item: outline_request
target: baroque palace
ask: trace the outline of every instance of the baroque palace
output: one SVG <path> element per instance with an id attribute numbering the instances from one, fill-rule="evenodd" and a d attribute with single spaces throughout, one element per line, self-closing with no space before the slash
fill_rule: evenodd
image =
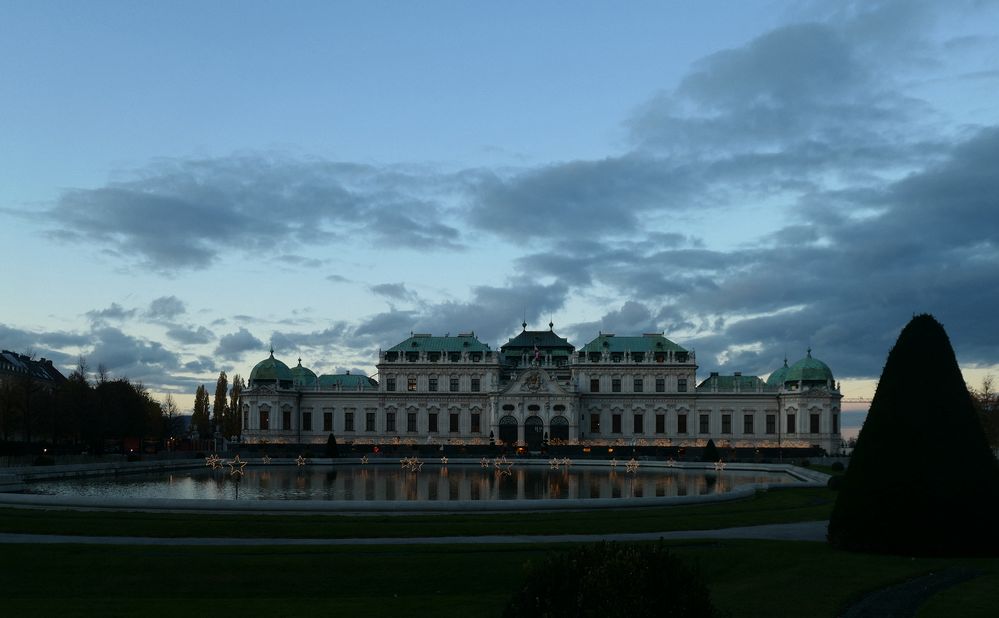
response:
<path id="1" fill-rule="evenodd" d="M 830 453 L 840 452 L 840 391 L 828 366 L 810 355 L 790 365 L 786 361 L 765 380 L 753 375 L 712 373 L 698 384 L 696 356 L 659 333 L 628 337 L 602 333 L 578 350 L 552 330 L 529 331 L 525 322 L 522 332 L 495 351 L 471 333 L 448 336 L 417 334 L 378 354 L 378 380 L 348 373 L 318 376 L 300 363 L 290 368 L 272 353 L 252 369 L 242 400 L 243 441 L 254 443 L 325 443 L 331 432 L 342 442 L 377 444 L 487 444 L 492 441 L 538 450 L 545 443 L 616 445 L 702 446 L 711 438 L 721 447 L 820 447 Z"/>

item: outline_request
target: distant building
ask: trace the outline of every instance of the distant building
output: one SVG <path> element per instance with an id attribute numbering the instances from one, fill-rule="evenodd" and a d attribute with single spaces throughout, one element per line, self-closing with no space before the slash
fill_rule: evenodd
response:
<path id="1" fill-rule="evenodd" d="M 0 353 L 0 384 L 10 384 L 17 380 L 29 380 L 41 386 L 53 389 L 67 379 L 54 366 L 51 360 L 43 358 L 35 360 L 28 356 L 3 349 Z"/>
<path id="2" fill-rule="evenodd" d="M 810 355 L 789 366 L 786 362 L 765 381 L 756 376 L 711 374 L 698 384 L 696 356 L 659 333 L 629 336 L 602 333 L 578 350 L 552 330 L 529 331 L 525 322 L 522 332 L 495 351 L 471 333 L 448 336 L 417 334 L 378 354 L 378 380 L 348 373 L 318 376 L 300 363 L 291 369 L 272 354 L 252 368 L 243 400 L 243 440 L 258 443 L 323 443 L 331 432 L 341 441 L 379 444 L 414 443 L 486 444 L 492 440 L 539 449 L 545 441 L 611 445 L 703 446 L 710 438 L 723 447 L 820 447 L 831 453 L 840 451 L 840 391 L 828 366 Z"/>

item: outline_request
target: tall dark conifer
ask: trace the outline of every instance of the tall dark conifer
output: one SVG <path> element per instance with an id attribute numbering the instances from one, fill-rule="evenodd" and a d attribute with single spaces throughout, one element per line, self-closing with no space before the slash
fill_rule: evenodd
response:
<path id="1" fill-rule="evenodd" d="M 212 432 L 224 430 L 223 424 L 227 414 L 228 404 L 227 400 L 228 392 L 228 380 L 225 372 L 221 371 L 217 381 L 212 410 Z"/>
<path id="2" fill-rule="evenodd" d="M 945 329 L 931 315 L 919 315 L 905 327 L 890 352 L 831 517 L 828 540 L 843 549 L 914 555 L 992 554 L 999 552 L 999 526 L 994 522 L 999 509 L 999 465 L 989 449 Z"/>

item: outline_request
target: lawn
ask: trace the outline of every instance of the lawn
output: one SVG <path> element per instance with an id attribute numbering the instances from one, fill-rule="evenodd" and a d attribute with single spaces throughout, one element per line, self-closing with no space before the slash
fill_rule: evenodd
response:
<path id="1" fill-rule="evenodd" d="M 836 494 L 824 488 L 787 488 L 758 493 L 750 499 L 710 504 L 616 510 L 396 516 L 292 515 L 265 515 L 182 513 L 97 512 L 0 508 L 0 532 L 51 534 L 170 537 L 329 538 L 352 538 L 508 534 L 585 534 L 703 529 L 828 519 Z"/>
<path id="2" fill-rule="evenodd" d="M 0 545 L 0 598 L 4 598 L 4 616 L 170 616 L 192 612 L 248 616 L 357 616 L 366 614 L 446 617 L 499 616 L 506 600 L 521 580 L 525 562 L 568 546 L 539 544 L 331 547 L 265 547 L 37 545 Z M 312 538 L 627 532 L 717 528 L 744 525 L 827 519 L 836 494 L 825 489 L 794 488 L 759 493 L 750 500 L 661 508 L 575 512 L 475 515 L 389 516 L 246 515 L 52 511 L 28 509 L 0 509 L 0 531 L 14 532 L 175 537 L 267 537 Z M 999 604 L 999 560 L 918 559 L 845 553 L 814 542 L 740 541 L 679 541 L 669 543 L 674 552 L 698 566 L 709 584 L 715 603 L 732 616 L 836 616 L 844 607 L 867 592 L 952 565 L 973 566 L 986 574 L 935 596 L 921 608 L 920 618 L 993 615 Z"/>
<path id="3" fill-rule="evenodd" d="M 5 614 L 21 616 L 175 616 L 179 612 L 250 616 L 336 616 L 393 615 L 446 617 L 499 616 L 508 595 L 518 586 L 526 561 L 566 547 L 539 544 L 507 546 L 470 546 L 263 548 L 91 546 L 67 545 L 43 546 L 5 545 L 0 570 L 0 594 L 5 600 Z M 773 616 L 832 617 L 860 594 L 953 564 L 973 565 L 988 575 L 943 593 L 926 605 L 920 618 L 974 615 L 977 608 L 999 607 L 999 560 L 927 560 L 837 552 L 820 543 L 745 541 L 671 543 L 674 552 L 700 566 L 716 604 L 734 617 Z"/>

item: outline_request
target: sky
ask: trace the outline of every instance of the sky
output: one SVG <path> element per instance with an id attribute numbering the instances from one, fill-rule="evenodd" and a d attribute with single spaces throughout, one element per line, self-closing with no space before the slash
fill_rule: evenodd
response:
<path id="1" fill-rule="evenodd" d="M 700 378 L 712 371 L 765 375 L 808 350 L 829 365 L 849 398 L 870 398 L 891 344 L 914 313 L 932 313 L 946 326 L 969 384 L 999 370 L 999 243 L 999 2 L 990 0 L 848 2 L 714 1 L 637 2 L 168 2 L 0 0 L 0 287 L 0 347 L 53 359 L 67 374 L 81 357 L 190 406 L 197 384 L 212 384 L 220 370 L 245 376 L 269 352 L 322 373 L 350 370 L 374 375 L 378 352 L 419 331 L 441 335 L 471 331 L 496 349 L 522 327 L 554 329 L 580 347 L 603 331 L 625 334 L 659 332 L 696 353 Z"/>

